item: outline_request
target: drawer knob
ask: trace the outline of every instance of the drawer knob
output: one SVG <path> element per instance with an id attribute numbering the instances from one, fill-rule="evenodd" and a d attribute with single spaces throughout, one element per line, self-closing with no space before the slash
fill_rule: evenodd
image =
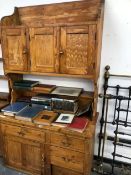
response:
<path id="1" fill-rule="evenodd" d="M 20 131 L 20 132 L 17 133 L 21 136 L 24 136 L 25 134 L 25 133 Z"/>
<path id="2" fill-rule="evenodd" d="M 70 158 L 66 157 L 62 157 L 62 159 L 66 162 L 71 162 L 73 160 Z"/>
<path id="3" fill-rule="evenodd" d="M 62 139 L 62 144 L 67 147 L 69 147 L 71 144 L 66 140 L 68 139 L 64 139 L 63 141 Z"/>
<path id="4" fill-rule="evenodd" d="M 59 53 L 62 54 L 64 54 L 64 51 L 61 50 Z"/>

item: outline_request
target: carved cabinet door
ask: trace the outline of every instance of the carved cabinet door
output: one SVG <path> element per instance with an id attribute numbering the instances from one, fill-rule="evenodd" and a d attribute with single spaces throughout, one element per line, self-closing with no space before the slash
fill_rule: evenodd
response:
<path id="1" fill-rule="evenodd" d="M 4 65 L 5 71 L 27 71 L 27 50 L 26 39 L 26 35 L 25 28 L 19 27 L 17 28 L 3 28 L 2 31 L 2 46 L 4 61 Z"/>
<path id="2" fill-rule="evenodd" d="M 58 50 L 57 37 L 58 33 L 54 27 L 44 27 L 40 28 L 30 28 L 29 32 L 30 36 L 30 47 L 31 65 L 31 71 L 34 72 L 49 73 L 58 72 L 59 65 L 58 58 L 58 53 L 57 48 Z"/>
<path id="3" fill-rule="evenodd" d="M 95 40 L 96 36 L 96 26 L 94 25 L 87 25 L 83 26 L 74 26 L 62 27 L 61 30 L 61 37 L 60 56 L 60 71 L 61 73 L 70 74 L 87 75 L 92 75 L 94 72 L 94 68 L 96 43 Z"/>

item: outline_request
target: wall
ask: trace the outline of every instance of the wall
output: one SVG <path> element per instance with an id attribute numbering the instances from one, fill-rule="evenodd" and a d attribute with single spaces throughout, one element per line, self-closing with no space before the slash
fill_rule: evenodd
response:
<path id="1" fill-rule="evenodd" d="M 105 0 L 105 12 L 104 21 L 103 40 L 102 51 L 101 62 L 100 81 L 99 79 L 100 87 L 99 91 L 102 91 L 103 78 L 104 68 L 106 64 L 110 65 L 112 74 L 113 73 L 124 74 L 130 74 L 131 76 L 131 68 L 130 70 L 131 62 L 131 53 L 130 55 L 131 49 L 131 11 L 130 12 L 131 6 L 131 0 Z M 9 1 L 11 0 L 6 0 L 6 4 L 5 1 L 0 1 L 0 17 L 5 16 L 12 14 L 15 6 L 19 7 L 22 6 L 33 5 L 49 3 L 60 2 L 71 1 L 69 0 L 43 0 L 45 1 L 39 0 L 28 0 L 28 3 L 26 0 L 20 1 L 21 0 L 17 0 Z M 41 80 L 41 82 L 54 84 L 66 86 L 82 87 L 87 90 L 93 89 L 91 85 L 90 87 L 88 83 L 86 80 L 78 79 L 59 78 L 49 77 L 51 78 L 46 77 L 45 76 L 43 80 L 41 77 L 34 77 L 27 75 L 29 76 L 25 76 L 25 78 L 35 79 L 34 78 Z M 0 91 L 8 91 L 7 84 L 5 81 L 0 81 L 2 82 L 0 86 Z M 124 84 L 130 84 L 130 80 L 117 79 L 117 83 L 121 82 Z M 101 115 L 101 104 L 102 100 L 99 99 L 98 106 L 98 110 L 100 113 L 100 117 Z M 107 149 L 106 147 L 107 154 L 110 158 L 110 154 L 109 152 L 110 148 L 108 143 Z M 97 154 L 97 145 L 98 141 L 96 138 L 95 150 L 95 154 Z M 0 73 L 3 73 L 2 68 L 1 62 L 0 65 Z M 96 137 L 99 130 L 99 122 L 97 128 Z M 116 81 L 114 78 L 113 80 L 114 84 Z"/>

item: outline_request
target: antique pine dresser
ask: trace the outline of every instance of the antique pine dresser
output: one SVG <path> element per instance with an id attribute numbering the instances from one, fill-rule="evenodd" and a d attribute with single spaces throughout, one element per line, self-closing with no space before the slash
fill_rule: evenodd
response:
<path id="1" fill-rule="evenodd" d="M 4 71 L 9 81 L 10 102 L 14 102 L 22 96 L 32 96 L 37 92 L 27 91 L 18 91 L 13 88 L 13 81 L 23 79 L 24 74 L 47 76 L 63 77 L 86 79 L 94 85 L 92 92 L 83 91 L 79 98 L 82 101 L 86 101 L 92 98 L 93 104 L 93 110 L 92 119 L 83 133 L 80 133 L 63 128 L 52 126 L 40 126 L 30 122 L 20 121 L 0 114 L 0 151 L 4 158 L 5 165 L 20 170 L 29 174 L 58 175 L 90 175 L 93 157 L 94 139 L 96 123 L 98 114 L 96 110 L 98 90 L 98 83 L 101 49 L 104 0 L 88 0 L 84 1 L 68 2 L 63 3 L 44 5 L 25 7 L 15 8 L 14 15 L 3 17 L 1 21 L 1 39 L 2 51 L 4 62 Z"/>

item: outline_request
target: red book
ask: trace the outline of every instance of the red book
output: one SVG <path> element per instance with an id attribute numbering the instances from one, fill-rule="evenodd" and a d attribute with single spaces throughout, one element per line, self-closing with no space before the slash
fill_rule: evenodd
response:
<path id="1" fill-rule="evenodd" d="M 86 127 L 89 122 L 89 120 L 87 118 L 83 117 L 75 117 L 73 120 L 73 122 L 67 126 L 69 129 L 80 132 L 81 134 L 85 129 Z"/>

